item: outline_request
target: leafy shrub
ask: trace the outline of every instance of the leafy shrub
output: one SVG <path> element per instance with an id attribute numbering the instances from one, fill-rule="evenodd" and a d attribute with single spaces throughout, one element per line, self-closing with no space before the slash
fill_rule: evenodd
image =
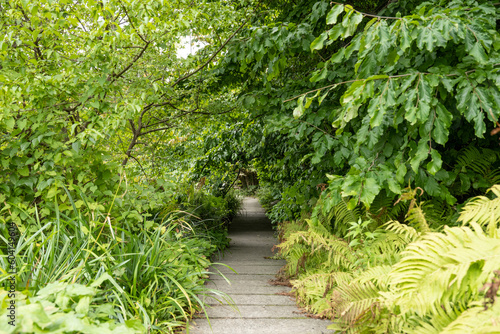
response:
<path id="1" fill-rule="evenodd" d="M 16 276 L 19 291 L 27 289 L 28 293 L 42 300 L 50 301 L 50 294 L 45 293 L 47 287 L 74 282 L 84 287 L 102 286 L 93 305 L 98 308 L 101 302 L 106 304 L 113 324 L 110 328 L 126 324 L 126 319 L 137 319 L 146 330 L 174 331 L 184 326 L 194 313 L 204 307 L 198 296 L 208 291 L 203 284 L 208 275 L 209 258 L 218 248 L 227 246 L 228 242 L 226 230 L 219 227 L 228 211 L 226 203 L 221 199 L 210 196 L 202 203 L 215 223 L 212 229 L 196 228 L 205 224 L 191 213 L 173 210 L 172 202 L 168 200 L 165 210 L 157 212 L 151 221 L 141 216 L 141 225 L 134 224 L 127 211 L 117 220 L 107 212 L 101 212 L 97 207 L 90 215 L 80 212 L 74 204 L 71 216 L 56 210 L 56 219 L 43 221 L 37 216 L 29 218 L 27 227 L 20 236 L 16 245 L 16 257 L 18 272 Z M 8 268 L 6 249 L 1 249 L 0 266 Z M 5 272 L 0 276 L 0 281 L 6 282 L 10 275 Z M 0 236 L 3 242 L 7 243 L 5 236 Z M 70 203 L 76 203 L 70 196 Z M 88 324 L 94 324 L 89 317 Z M 104 278 L 114 276 L 114 280 Z M 141 215 L 136 210 L 135 215 Z"/>
<path id="2" fill-rule="evenodd" d="M 256 194 L 259 200 L 259 201 L 264 208 L 269 209 L 274 201 L 278 201 L 281 197 L 278 192 L 274 189 L 270 187 L 266 186 L 262 186 L 257 190 Z"/>
<path id="3" fill-rule="evenodd" d="M 6 305 L 11 305 L 7 299 L 8 292 L 0 288 L 0 301 L 3 305 L 0 309 L 0 316 L 5 320 L 0 322 L 0 330 L 4 333 L 71 333 L 75 332 L 103 334 L 120 333 L 129 334 L 142 333 L 146 331 L 139 319 L 129 319 L 120 323 L 117 319 L 117 312 L 119 308 L 111 303 L 102 303 L 106 298 L 106 293 L 97 287 L 106 280 L 114 281 L 109 275 L 105 274 L 97 281 L 89 285 L 61 282 L 50 283 L 45 287 L 38 291 L 33 298 L 24 293 L 17 293 L 16 302 L 16 318 L 13 326 L 6 321 L 9 311 Z M 127 314 L 121 314 L 122 318 L 127 319 Z"/>

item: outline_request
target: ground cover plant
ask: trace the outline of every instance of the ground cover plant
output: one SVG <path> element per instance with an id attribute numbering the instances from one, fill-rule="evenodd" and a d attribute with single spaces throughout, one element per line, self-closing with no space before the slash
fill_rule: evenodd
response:
<path id="1" fill-rule="evenodd" d="M 214 252 L 223 250 L 227 245 L 227 216 L 235 213 L 224 207 L 225 201 L 206 194 L 199 194 L 197 203 L 187 198 L 183 206 L 200 206 L 216 212 L 221 216 L 211 215 L 209 223 L 189 212 L 167 206 L 151 220 L 145 220 L 141 226 L 111 224 L 110 216 L 97 211 L 92 219 L 83 215 L 76 207 L 73 215 L 67 216 L 57 212 L 56 220 L 42 221 L 34 218 L 15 246 L 17 272 L 16 281 L 19 291 L 17 301 L 19 316 L 14 327 L 4 322 L 2 329 L 9 333 L 46 331 L 51 332 L 96 332 L 104 330 L 111 333 L 120 330 L 127 333 L 160 332 L 172 332 L 181 329 L 195 312 L 203 310 L 204 305 L 199 298 L 209 292 L 203 285 L 209 274 L 207 270 Z M 6 316 L 8 311 L 7 291 L 2 290 L 3 302 L 2 315 Z M 10 268 L 6 251 L 0 260 L 3 268 Z M 4 271 L 0 279 L 6 283 L 10 276 Z M 223 301 L 228 299 L 215 291 L 211 291 Z M 1 237 L 7 245 L 6 237 Z"/>
<path id="2" fill-rule="evenodd" d="M 497 255 L 500 247 L 498 202 L 500 197 L 500 186 L 496 185 L 488 191 L 488 196 L 473 197 L 462 209 L 458 220 L 442 217 L 441 228 L 433 228 L 422 203 L 415 198 L 407 197 L 410 206 L 404 222 L 393 220 L 381 225 L 376 217 L 349 210 L 345 203 L 335 208 L 330 220 L 314 217 L 300 221 L 281 224 L 282 242 L 279 246 L 283 257 L 287 260 L 286 270 L 281 274 L 286 278 L 290 278 L 299 303 L 309 311 L 330 319 L 335 323 L 329 327 L 348 333 L 493 333 L 499 330 L 500 311 L 497 300 L 500 262 Z M 344 224 L 349 226 L 344 233 L 334 229 L 333 224 Z"/>

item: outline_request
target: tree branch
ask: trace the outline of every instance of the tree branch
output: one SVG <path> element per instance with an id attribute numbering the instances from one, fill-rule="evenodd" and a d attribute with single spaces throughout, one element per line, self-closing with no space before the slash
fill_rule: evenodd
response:
<path id="1" fill-rule="evenodd" d="M 247 18 L 243 23 L 217 50 L 208 60 L 197 69 L 190 73 L 176 80 L 172 85 L 172 87 L 177 85 L 179 83 L 192 76 L 201 70 L 209 64 L 222 50 L 234 37 L 239 31 L 241 31 L 246 24 L 249 20 L 251 18 Z"/>

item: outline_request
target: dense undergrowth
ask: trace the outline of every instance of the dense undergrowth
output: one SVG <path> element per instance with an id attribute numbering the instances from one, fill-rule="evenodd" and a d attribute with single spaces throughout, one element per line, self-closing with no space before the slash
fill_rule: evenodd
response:
<path id="1" fill-rule="evenodd" d="M 37 211 L 22 225 L 23 231 L 14 245 L 16 265 L 15 327 L 5 321 L 0 322 L 0 330 L 4 333 L 122 333 L 175 332 L 183 328 L 196 311 L 204 311 L 204 305 L 200 298 L 209 292 L 221 300 L 227 300 L 227 296 L 205 288 L 203 284 L 208 277 L 208 268 L 216 252 L 223 251 L 228 244 L 227 227 L 233 215 L 239 210 L 240 200 L 232 191 L 223 198 L 215 197 L 191 185 L 156 194 L 160 199 L 155 203 L 149 203 L 148 210 L 129 217 L 111 206 L 105 211 L 89 207 L 87 198 L 80 196 L 84 203 L 77 209 L 75 200 L 67 193 L 74 209 L 68 214 L 60 212 L 56 201 L 53 218 L 40 219 Z M 0 314 L 6 320 L 9 312 L 10 301 L 8 288 L 0 290 L 1 309 Z M 1 268 L 10 268 L 7 249 L 2 249 Z M 8 270 L 3 270 L 0 280 L 9 288 L 11 276 Z M 117 195 L 109 201 L 128 200 L 131 193 Z M 6 234 L 0 237 L 7 245 L 9 241 Z M 129 211 L 138 210 L 128 203 Z"/>
<path id="2" fill-rule="evenodd" d="M 395 206 L 378 208 L 378 212 L 370 212 L 359 209 L 349 210 L 345 201 L 333 207 L 325 205 L 327 198 L 320 199 L 313 214 L 297 220 L 279 223 L 278 230 L 281 241 L 279 246 L 281 255 L 288 261 L 281 273 L 282 278 L 290 279 L 298 302 L 310 312 L 332 320 L 330 328 L 349 333 L 499 333 L 500 309 L 498 298 L 500 278 L 500 185 L 495 185 L 483 196 L 471 198 L 461 209 L 458 216 L 451 214 L 445 215 L 443 208 L 435 208 L 419 198 L 421 191 L 408 189 Z M 396 220 L 401 211 L 405 212 L 403 221 Z M 381 210 L 386 210 L 385 215 L 380 215 Z"/>

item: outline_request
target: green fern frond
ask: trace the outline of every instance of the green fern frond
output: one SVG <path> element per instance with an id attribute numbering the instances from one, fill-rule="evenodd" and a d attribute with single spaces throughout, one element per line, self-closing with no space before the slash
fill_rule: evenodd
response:
<path id="1" fill-rule="evenodd" d="M 412 242 L 418 239 L 420 235 L 420 233 L 414 228 L 405 224 L 403 224 L 398 221 L 390 221 L 385 224 L 385 226 L 386 230 L 391 231 L 402 236 L 403 237 L 408 241 L 408 243 Z"/>
<path id="2" fill-rule="evenodd" d="M 407 222 L 418 228 L 419 232 L 424 233 L 430 232 L 431 230 L 427 221 L 426 215 L 422 209 L 421 204 L 418 204 L 411 208 L 407 214 L 406 219 Z"/>
<path id="3" fill-rule="evenodd" d="M 311 257 L 306 259 L 308 263 L 313 259 L 320 259 L 314 262 L 323 267 L 327 266 L 328 268 L 349 269 L 353 269 L 357 260 L 357 257 L 355 253 L 346 242 L 327 232 L 321 231 L 316 231 L 311 228 L 307 231 L 301 231 L 292 233 L 286 241 L 278 245 L 281 251 L 281 254 L 287 258 L 292 255 L 296 258 L 295 252 L 297 252 L 296 248 L 301 244 L 306 246 L 308 254 Z"/>
<path id="4" fill-rule="evenodd" d="M 392 265 L 398 262 L 401 257 L 401 253 L 411 241 L 407 239 L 402 235 L 391 231 L 383 230 L 380 229 L 376 231 L 378 237 L 365 243 L 363 251 L 365 262 L 365 267 L 369 267 L 383 265 Z"/>
<path id="5" fill-rule="evenodd" d="M 489 189 L 488 192 L 492 191 L 496 198 L 490 199 L 485 196 L 478 196 L 473 198 L 470 202 L 466 204 L 462 210 L 458 220 L 463 222 L 465 225 L 474 222 L 484 227 L 484 225 L 490 236 L 496 236 L 500 221 L 500 185 L 495 185 Z"/>
<path id="6" fill-rule="evenodd" d="M 438 334 L 442 333 L 443 329 L 447 327 L 451 323 L 456 320 L 465 309 L 465 307 L 452 306 L 448 304 L 444 304 L 436 308 L 434 313 L 429 317 L 423 317 L 415 321 L 418 325 L 408 328 L 407 331 L 408 333 L 417 334 Z"/>
<path id="7" fill-rule="evenodd" d="M 334 296 L 336 296 L 336 303 L 333 308 L 336 318 L 337 324 L 342 326 L 344 330 L 351 329 L 361 326 L 368 320 L 373 320 L 374 313 L 376 310 L 381 297 L 379 293 L 379 289 L 370 281 L 364 283 L 354 282 L 339 285 L 335 290 Z"/>
<path id="8" fill-rule="evenodd" d="M 378 222 L 382 222 L 383 223 L 390 219 L 393 219 L 397 217 L 397 211 L 394 215 L 394 208 L 395 196 L 388 196 L 385 190 L 382 190 L 375 198 L 372 203 L 370 207 L 369 216 L 374 220 Z"/>
<path id="9" fill-rule="evenodd" d="M 489 170 L 494 162 L 498 160 L 499 156 L 497 152 L 489 149 L 484 149 L 480 150 L 473 146 L 470 146 L 461 152 L 457 159 L 457 165 L 462 168 L 469 169 L 483 176 L 485 172 Z"/>
<path id="10" fill-rule="evenodd" d="M 353 279 L 353 282 L 358 282 L 362 284 L 369 282 L 371 282 L 377 286 L 379 290 L 387 290 L 389 282 L 389 275 L 393 267 L 389 265 L 379 265 L 381 266 L 376 266 L 369 268 L 358 275 Z"/>
<path id="11" fill-rule="evenodd" d="M 470 307 L 459 315 L 455 320 L 447 325 L 440 333 L 443 334 L 457 334 L 468 333 L 473 334 L 500 333 L 500 302 L 497 301 L 493 306 L 485 310 L 483 306 L 475 305 L 470 305 Z"/>
<path id="12" fill-rule="evenodd" d="M 445 228 L 444 233 L 428 233 L 424 235 L 417 241 L 409 245 L 403 253 L 403 259 L 395 265 L 390 275 L 391 284 L 396 294 L 396 299 L 402 313 L 415 312 L 420 315 L 435 312 L 438 307 L 447 301 L 455 301 L 466 300 L 478 295 L 479 290 L 496 269 L 500 268 L 500 239 L 490 238 L 485 235 L 479 225 L 472 223 L 473 231 L 468 227 Z"/>
<path id="13" fill-rule="evenodd" d="M 500 169 L 495 169 L 488 172 L 486 172 L 484 176 L 487 181 L 491 184 L 500 184 Z"/>
<path id="14" fill-rule="evenodd" d="M 331 292 L 331 290 L 339 284 L 345 284 L 351 280 L 352 280 L 352 274 L 345 272 L 331 272 L 327 273 L 323 272 L 303 275 L 299 279 L 291 281 L 293 286 L 293 290 L 299 303 L 306 308 L 307 311 L 312 312 L 321 316 L 332 318 L 333 317 L 331 305 L 328 298 L 324 298 Z"/>

